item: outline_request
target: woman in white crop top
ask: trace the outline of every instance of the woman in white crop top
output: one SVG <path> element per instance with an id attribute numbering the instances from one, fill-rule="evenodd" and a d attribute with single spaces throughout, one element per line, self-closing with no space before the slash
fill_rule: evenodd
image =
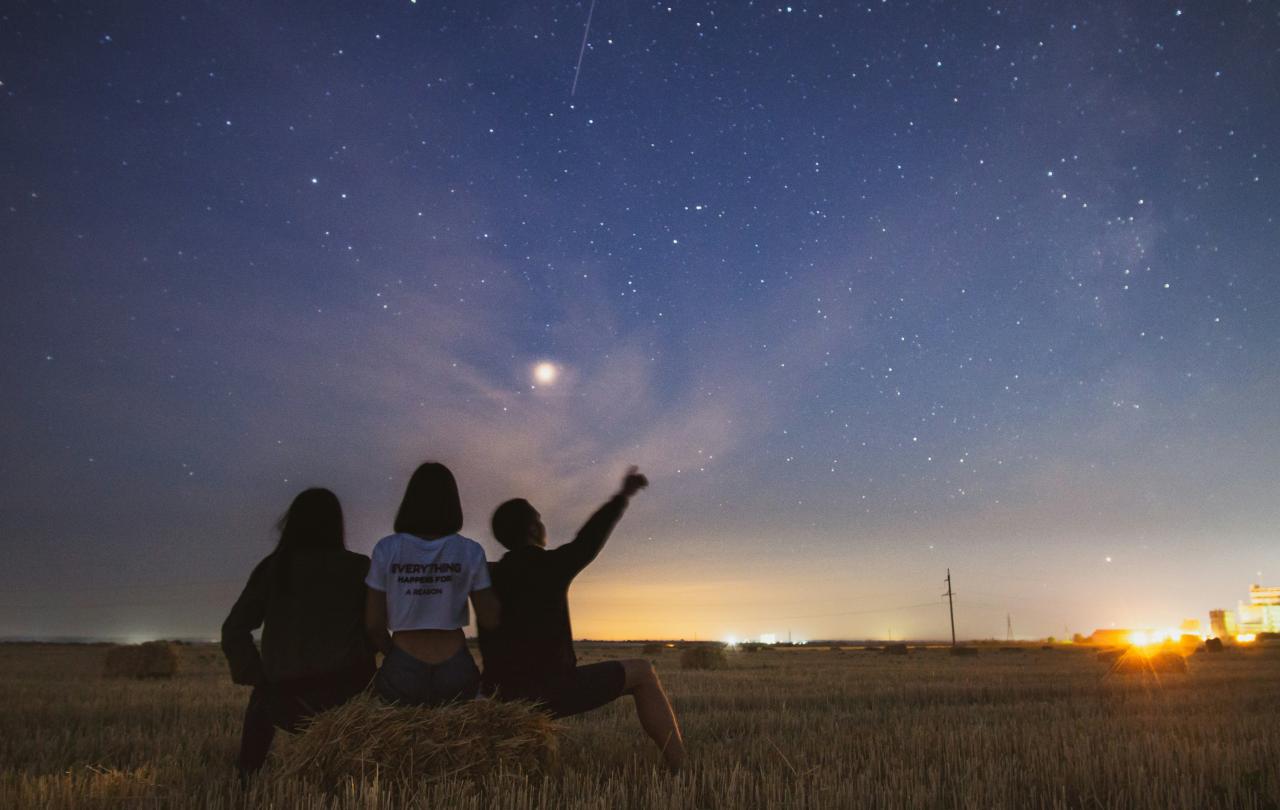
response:
<path id="1" fill-rule="evenodd" d="M 430 461 L 419 466 L 411 478 L 393 525 L 396 533 L 383 538 L 375 545 L 367 578 L 366 631 L 385 658 L 374 680 L 375 689 L 387 701 L 416 705 L 433 705 L 476 696 L 480 674 L 467 648 L 463 629 L 469 622 L 468 599 L 475 610 L 478 625 L 488 628 L 498 625 L 498 603 L 490 588 L 488 565 L 481 545 L 459 534 L 463 520 L 456 481 L 446 466 Z"/>

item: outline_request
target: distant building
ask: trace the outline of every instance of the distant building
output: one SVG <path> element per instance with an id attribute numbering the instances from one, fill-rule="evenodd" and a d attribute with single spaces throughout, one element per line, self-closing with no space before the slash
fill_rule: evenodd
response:
<path id="1" fill-rule="evenodd" d="M 1102 646 L 1127 646 L 1134 631 L 1130 629 L 1124 629 L 1108 628 L 1106 629 L 1096 629 L 1089 637 L 1089 643 Z"/>
<path id="2" fill-rule="evenodd" d="M 1238 608 L 1238 633 L 1273 633 L 1280 632 L 1280 586 L 1263 586 L 1255 584 L 1250 587 L 1250 600 L 1248 604 L 1241 602 Z"/>
<path id="3" fill-rule="evenodd" d="M 1237 634 L 1236 616 L 1231 611 L 1223 609 L 1210 610 L 1210 624 L 1212 636 L 1222 639 L 1230 639 Z"/>

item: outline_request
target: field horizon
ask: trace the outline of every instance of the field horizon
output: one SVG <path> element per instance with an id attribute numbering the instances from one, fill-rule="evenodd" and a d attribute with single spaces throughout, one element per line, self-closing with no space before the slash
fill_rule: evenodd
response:
<path id="1" fill-rule="evenodd" d="M 421 780 L 388 783 L 373 772 L 333 789 L 272 776 L 272 768 L 244 787 L 232 767 L 247 690 L 231 684 L 221 652 L 215 645 L 179 645 L 180 666 L 172 680 L 103 679 L 102 664 L 108 645 L 0 644 L 0 682 L 9 698 L 0 709 L 0 805 L 58 810 L 76 807 L 336 808 L 385 807 L 603 808 L 858 807 L 993 807 L 1274 808 L 1280 805 L 1280 783 L 1273 765 L 1280 760 L 1280 651 L 1268 648 L 1190 655 L 1185 675 L 1107 676 L 1109 665 L 1084 648 L 1027 649 L 1019 656 L 988 650 L 960 659 L 930 646 L 905 656 L 815 646 L 730 651 L 726 670 L 681 670 L 679 652 L 665 649 L 651 656 L 674 701 L 689 744 L 690 765 L 677 776 L 663 772 L 626 699 L 563 724 L 559 773 L 538 776 L 506 771 L 474 779 L 451 778 L 424 767 Z M 641 656 L 640 646 L 613 643 L 581 645 L 582 661 Z"/>

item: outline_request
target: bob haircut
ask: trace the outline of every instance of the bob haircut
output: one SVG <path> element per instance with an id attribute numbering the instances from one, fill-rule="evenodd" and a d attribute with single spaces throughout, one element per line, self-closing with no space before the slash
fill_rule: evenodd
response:
<path id="1" fill-rule="evenodd" d="M 345 549 L 343 513 L 338 498 L 332 491 L 322 488 L 310 488 L 297 495 L 278 523 L 279 539 L 276 549 L 276 553 L 287 554 L 301 550 L 326 549 Z"/>
<path id="2" fill-rule="evenodd" d="M 456 481 L 450 470 L 443 464 L 436 462 L 427 462 L 420 465 L 411 476 L 394 522 L 394 532 L 407 533 L 426 538 L 442 537 L 459 532 L 463 524 L 463 514 Z"/>

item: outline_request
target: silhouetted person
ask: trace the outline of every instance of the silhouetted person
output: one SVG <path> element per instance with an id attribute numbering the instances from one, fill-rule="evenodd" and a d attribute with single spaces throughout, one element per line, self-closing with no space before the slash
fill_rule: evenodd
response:
<path id="1" fill-rule="evenodd" d="M 499 506 L 492 518 L 493 534 L 509 552 L 490 566 L 493 587 L 503 607 L 503 623 L 497 628 L 481 627 L 480 640 L 485 667 L 483 690 L 502 699 L 522 699 L 541 703 L 553 716 L 566 717 L 604 706 L 624 694 L 632 694 L 641 726 L 659 747 L 669 768 L 678 769 L 686 758 L 684 744 L 675 714 L 652 665 L 645 659 L 615 660 L 578 667 L 572 639 L 567 594 L 572 579 L 597 556 L 633 495 L 649 483 L 631 467 L 619 492 L 590 518 L 572 541 L 552 550 L 546 549 L 546 531 L 539 514 L 525 499 L 512 499 Z"/>
<path id="2" fill-rule="evenodd" d="M 294 732 L 301 720 L 346 701 L 366 687 L 375 671 L 374 653 L 363 628 L 364 581 L 370 558 L 345 549 L 342 509 L 337 498 L 329 489 L 307 489 L 296 497 L 279 524 L 280 537 L 276 550 L 258 564 L 222 627 L 222 646 L 235 683 L 254 686 L 245 715 L 238 764 L 243 774 L 258 770 L 265 760 L 277 727 Z M 262 626 L 261 653 L 254 643 L 251 631 Z"/>
<path id="3" fill-rule="evenodd" d="M 475 698 L 480 674 L 467 648 L 463 628 L 469 624 L 468 597 L 481 627 L 497 624 L 499 604 L 492 593 L 485 554 L 480 544 L 459 534 L 464 520 L 455 478 L 445 465 L 430 462 L 422 464 L 412 475 L 394 523 L 395 533 L 380 540 L 374 548 L 368 574 L 365 622 L 370 638 L 386 656 L 374 680 L 375 689 L 387 701 L 412 705 L 438 705 L 449 701 Z"/>

